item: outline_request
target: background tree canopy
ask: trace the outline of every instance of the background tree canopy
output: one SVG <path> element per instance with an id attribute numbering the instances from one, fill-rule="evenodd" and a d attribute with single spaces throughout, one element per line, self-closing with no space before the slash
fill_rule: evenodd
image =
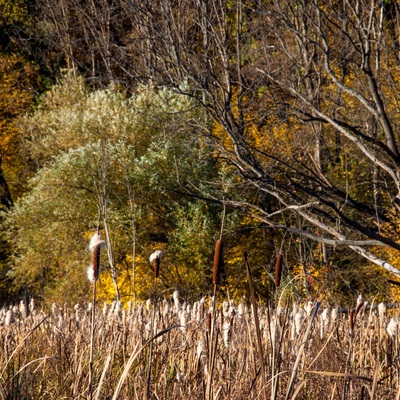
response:
<path id="1" fill-rule="evenodd" d="M 109 257 L 103 268 L 111 268 L 113 274 L 103 274 L 103 298 L 119 295 L 123 298 L 148 295 L 152 281 L 148 255 L 158 247 L 166 251 L 162 282 L 165 288 L 178 287 L 191 296 L 207 290 L 214 240 L 220 235 L 223 208 L 226 212 L 223 234 L 226 241 L 227 292 L 239 296 L 243 294 L 242 251 L 250 251 L 261 296 L 271 296 L 271 273 L 277 253 L 284 254 L 286 284 L 293 296 L 324 296 L 344 303 L 360 293 L 370 296 L 392 295 L 386 277 L 400 274 L 397 218 L 400 202 L 399 104 L 399 4 L 387 1 L 268 1 L 264 2 L 200 1 L 73 1 L 21 1 L 14 7 L 7 1 L 0 3 L 9 16 L 1 21 L 1 35 L 7 39 L 1 53 L 13 72 L 24 71 L 23 89 L 37 75 L 37 82 L 30 92 L 17 91 L 17 80 L 2 76 L 2 82 L 8 86 L 10 97 L 25 105 L 2 117 L 13 129 L 2 130 L 2 151 L 4 155 L 3 204 L 8 237 L 4 239 L 2 274 L 15 289 L 46 298 L 85 298 L 87 285 L 81 274 L 89 260 L 85 244 L 99 221 L 109 233 Z M 24 116 L 28 104 L 33 105 L 33 111 Z M 37 97 L 47 84 L 49 90 Z"/>

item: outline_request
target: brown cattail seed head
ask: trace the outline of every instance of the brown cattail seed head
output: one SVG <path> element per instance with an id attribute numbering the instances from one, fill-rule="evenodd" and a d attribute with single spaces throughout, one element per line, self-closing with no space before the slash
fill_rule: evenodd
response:
<path id="1" fill-rule="evenodd" d="M 153 263 L 154 267 L 154 274 L 155 278 L 158 278 L 159 274 L 160 264 L 162 255 L 162 251 L 161 250 L 157 250 L 151 254 L 149 259 L 150 263 Z"/>
<path id="2" fill-rule="evenodd" d="M 214 257 L 213 271 L 212 280 L 214 285 L 215 285 L 219 284 L 221 271 L 223 268 L 223 244 L 221 239 L 218 239 L 216 242 Z"/>
<path id="3" fill-rule="evenodd" d="M 92 263 L 91 263 L 93 270 L 93 280 L 96 281 L 97 281 L 99 276 L 100 260 L 100 255 L 101 247 L 102 246 L 99 245 L 95 246 L 92 252 Z"/>
<path id="4" fill-rule="evenodd" d="M 93 283 L 98 280 L 99 276 L 100 258 L 100 253 L 102 249 L 106 244 L 99 233 L 97 232 L 91 237 L 89 245 L 89 249 L 92 253 L 92 257 L 91 264 L 87 270 L 87 275 L 90 282 Z"/>
<path id="5" fill-rule="evenodd" d="M 275 287 L 276 289 L 279 288 L 281 280 L 282 268 L 282 255 L 279 253 L 276 260 L 275 267 Z"/>
<path id="6" fill-rule="evenodd" d="M 207 316 L 207 331 L 210 335 L 211 333 L 211 328 L 212 317 L 211 313 L 208 313 Z"/>

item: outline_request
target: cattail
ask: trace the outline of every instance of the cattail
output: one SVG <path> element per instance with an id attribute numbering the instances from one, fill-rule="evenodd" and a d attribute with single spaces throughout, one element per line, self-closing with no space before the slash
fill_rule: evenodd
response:
<path id="1" fill-rule="evenodd" d="M 279 332 L 279 329 L 275 315 L 273 315 L 270 320 L 270 325 L 269 323 L 270 329 L 272 342 L 274 342 L 278 336 Z"/>
<path id="2" fill-rule="evenodd" d="M 22 317 L 22 318 L 26 318 L 28 314 L 27 308 L 25 302 L 23 301 L 21 301 L 19 307 L 19 311 Z"/>
<path id="3" fill-rule="evenodd" d="M 168 316 L 169 315 L 169 311 L 170 307 L 169 308 L 169 303 L 165 298 L 163 301 L 163 312 L 165 316 Z"/>
<path id="4" fill-rule="evenodd" d="M 211 325 L 212 319 L 212 315 L 213 314 L 209 313 L 207 315 L 207 331 L 209 335 L 211 335 L 211 331 L 212 323 Z"/>
<path id="5" fill-rule="evenodd" d="M 98 280 L 99 273 L 100 259 L 100 246 L 96 246 L 93 250 L 92 255 L 92 260 L 91 264 L 93 272 L 92 282 Z"/>
<path id="6" fill-rule="evenodd" d="M 212 280 L 214 285 L 216 285 L 220 283 L 220 275 L 222 271 L 223 267 L 223 244 L 221 239 L 218 239 L 216 242 L 214 257 L 213 271 Z"/>
<path id="7" fill-rule="evenodd" d="M 321 339 L 323 339 L 329 327 L 330 323 L 330 315 L 329 311 L 331 311 L 327 308 L 325 308 L 322 313 L 321 315 L 320 334 Z"/>
<path id="8" fill-rule="evenodd" d="M 230 305 L 228 301 L 223 301 L 222 308 L 222 312 L 224 317 L 229 317 L 229 311 Z"/>
<path id="9" fill-rule="evenodd" d="M 89 265 L 87 269 L 87 277 L 90 283 L 94 283 L 97 279 L 96 280 L 94 269 L 92 265 Z"/>
<path id="10" fill-rule="evenodd" d="M 225 320 L 223 323 L 222 330 L 222 334 L 223 340 L 225 347 L 228 347 L 229 345 L 230 340 L 231 336 L 231 326 L 230 321 Z"/>
<path id="11" fill-rule="evenodd" d="M 297 335 L 299 334 L 305 318 L 302 312 L 298 311 L 300 312 L 297 312 L 294 318 L 295 335 Z"/>
<path id="12" fill-rule="evenodd" d="M 120 316 L 122 311 L 122 305 L 120 301 L 117 301 L 115 305 L 114 311 L 114 315 L 116 316 Z"/>
<path id="13" fill-rule="evenodd" d="M 331 315 L 331 320 L 332 322 L 336 322 L 338 318 L 338 310 L 339 309 L 335 308 L 333 310 L 332 308 Z"/>
<path id="14" fill-rule="evenodd" d="M 101 235 L 97 232 L 95 232 L 92 236 L 89 243 L 89 251 L 93 252 L 94 248 L 100 245 L 102 249 L 105 245 L 106 244 L 104 240 L 102 239 Z"/>
<path id="15" fill-rule="evenodd" d="M 354 335 L 355 318 L 355 314 L 354 310 L 350 310 L 349 317 L 349 333 L 352 338 Z"/>
<path id="16" fill-rule="evenodd" d="M 386 306 L 382 301 L 378 306 L 378 313 L 380 318 L 383 319 L 386 312 Z"/>
<path id="17" fill-rule="evenodd" d="M 33 298 L 31 298 L 30 301 L 29 308 L 29 310 L 32 314 L 35 310 L 35 302 Z"/>
<path id="18" fill-rule="evenodd" d="M 149 259 L 150 263 L 153 263 L 154 267 L 154 274 L 155 278 L 158 278 L 159 275 L 160 263 L 162 255 L 162 251 L 161 250 L 157 250 L 151 254 Z"/>
<path id="19" fill-rule="evenodd" d="M 292 318 L 294 318 L 294 317 L 299 311 L 299 305 L 296 301 L 295 303 L 294 301 L 293 306 L 291 314 Z"/>
<path id="20" fill-rule="evenodd" d="M 151 298 L 150 298 L 146 300 L 146 306 L 148 310 L 150 310 L 152 302 Z"/>
<path id="21" fill-rule="evenodd" d="M 185 333 L 186 333 L 187 321 L 187 312 L 185 310 L 181 310 L 180 313 L 179 317 L 180 321 L 181 331 Z"/>
<path id="22" fill-rule="evenodd" d="M 58 307 L 56 303 L 52 303 L 51 310 L 52 310 L 52 314 L 55 316 L 59 315 L 59 311 Z"/>
<path id="23" fill-rule="evenodd" d="M 98 280 L 99 275 L 100 259 L 100 254 L 101 250 L 105 247 L 106 243 L 98 232 L 95 232 L 91 238 L 89 244 L 89 249 L 92 253 L 92 260 L 90 265 L 87 270 L 87 275 L 90 282 L 93 283 Z"/>
<path id="24" fill-rule="evenodd" d="M 398 333 L 398 329 L 400 321 L 399 319 L 395 318 L 391 318 L 387 326 L 387 332 L 390 337 L 394 337 Z"/>
<path id="25" fill-rule="evenodd" d="M 204 342 L 203 341 L 199 341 L 197 345 L 196 352 L 197 358 L 200 359 L 201 359 L 203 354 L 205 350 Z"/>
<path id="26" fill-rule="evenodd" d="M 238 315 L 243 318 L 247 312 L 246 307 L 246 306 L 242 301 L 240 304 L 239 302 L 238 309 Z"/>
<path id="27" fill-rule="evenodd" d="M 145 330 L 149 333 L 151 333 L 152 329 L 152 324 L 153 323 L 149 322 L 145 325 Z"/>
<path id="28" fill-rule="evenodd" d="M 178 313 L 179 309 L 180 311 L 180 306 L 179 293 L 176 289 L 173 293 L 174 309 L 175 313 Z"/>
<path id="29" fill-rule="evenodd" d="M 308 316 L 311 316 L 312 311 L 314 307 L 313 302 L 311 301 L 309 301 L 304 308 Z"/>
<path id="30" fill-rule="evenodd" d="M 75 318 L 76 322 L 79 322 L 81 320 L 80 311 L 80 306 L 81 305 L 77 304 L 74 306 L 75 314 Z"/>
<path id="31" fill-rule="evenodd" d="M 282 257 L 281 253 L 279 253 L 276 260 L 275 267 L 275 278 L 274 282 L 275 284 L 275 288 L 278 289 L 280 285 L 281 280 L 282 268 Z"/>
<path id="32" fill-rule="evenodd" d="M 13 311 L 10 309 L 9 309 L 6 314 L 5 319 L 5 325 L 7 326 L 12 325 L 10 324 L 14 322 L 14 318 Z"/>

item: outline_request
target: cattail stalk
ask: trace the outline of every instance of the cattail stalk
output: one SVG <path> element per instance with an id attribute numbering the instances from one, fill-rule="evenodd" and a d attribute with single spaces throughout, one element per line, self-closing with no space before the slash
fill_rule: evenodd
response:
<path id="1" fill-rule="evenodd" d="M 290 395 L 295 379 L 299 366 L 301 360 L 303 355 L 304 349 L 307 343 L 311 333 L 313 323 L 319 310 L 320 304 L 318 301 L 315 305 L 315 307 L 310 319 L 307 329 L 305 333 L 302 341 L 293 367 L 292 372 L 289 383 L 287 389 L 285 400 L 289 400 Z"/>
<path id="2" fill-rule="evenodd" d="M 94 343 L 95 320 L 96 300 L 96 283 L 99 278 L 100 262 L 100 255 L 102 248 L 104 248 L 106 244 L 99 233 L 98 234 L 98 230 L 91 238 L 89 245 L 89 250 L 91 251 L 92 255 L 91 265 L 89 267 L 87 271 L 88 279 L 93 285 L 93 293 L 91 315 L 91 324 L 90 347 L 89 376 L 88 397 L 89 400 L 92 400 L 93 396 L 93 377 Z"/>
<path id="3" fill-rule="evenodd" d="M 219 239 L 216 241 L 214 257 L 213 270 L 212 280 L 214 285 L 218 285 L 220 282 L 220 276 L 223 266 L 223 243 L 221 239 Z"/>
<path id="4" fill-rule="evenodd" d="M 162 250 L 157 250 L 151 254 L 149 259 L 150 263 L 153 263 L 154 267 L 154 279 L 153 284 L 154 300 L 152 304 L 152 311 L 150 328 L 151 330 L 151 335 L 155 334 L 154 333 L 155 311 L 157 307 L 156 281 L 159 276 L 160 265 L 162 254 Z M 151 398 L 151 378 L 152 362 L 153 344 L 152 340 L 149 345 L 148 369 L 147 372 L 147 383 L 146 398 L 149 399 Z"/>
<path id="5" fill-rule="evenodd" d="M 90 346 L 90 350 L 89 373 L 89 381 L 88 396 L 89 400 L 92 400 L 93 396 L 93 374 L 94 352 L 94 334 L 95 328 L 94 330 L 95 322 L 95 313 L 96 291 L 96 280 L 94 280 L 93 285 L 93 294 L 91 316 L 91 325 Z"/>
<path id="6" fill-rule="evenodd" d="M 212 310 L 212 314 L 210 317 L 209 340 L 209 360 L 208 371 L 209 371 L 206 388 L 206 399 L 208 400 L 212 399 L 212 385 L 217 343 L 217 337 L 214 337 L 214 333 L 216 316 L 216 307 L 217 289 L 220 282 L 220 277 L 223 266 L 223 243 L 220 237 L 216 242 L 215 248 L 213 268 L 212 274 L 213 290 Z"/>
<path id="7" fill-rule="evenodd" d="M 279 253 L 276 260 L 275 267 L 275 282 L 274 280 L 275 285 L 275 289 L 278 289 L 280 285 L 281 280 L 282 268 L 282 255 L 283 254 Z"/>
<path id="8" fill-rule="evenodd" d="M 246 251 L 244 257 L 249 288 L 250 294 L 250 298 L 253 310 L 255 326 L 256 330 L 257 344 L 260 362 L 261 376 L 262 391 L 264 400 L 267 400 L 267 392 L 265 370 L 265 364 L 264 360 L 262 343 L 260 325 L 258 315 L 258 311 L 254 287 L 251 273 L 250 266 Z"/>

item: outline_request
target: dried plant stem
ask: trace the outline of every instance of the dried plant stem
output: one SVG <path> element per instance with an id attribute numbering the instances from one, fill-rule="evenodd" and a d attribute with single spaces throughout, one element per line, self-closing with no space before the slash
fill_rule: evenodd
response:
<path id="1" fill-rule="evenodd" d="M 2 378 L 11 360 L 18 350 L 25 342 L 32 333 L 37 329 L 49 318 L 50 314 L 48 314 L 33 328 L 26 335 L 19 343 L 15 348 L 9 357 L 8 357 L 4 367 L 0 375 L 0 378 Z"/>
<path id="2" fill-rule="evenodd" d="M 220 237 L 216 242 L 214 257 L 212 276 L 213 290 L 212 313 L 211 320 L 211 324 L 209 332 L 209 344 L 208 349 L 209 353 L 208 362 L 208 372 L 206 390 L 206 399 L 211 400 L 213 396 L 212 386 L 215 361 L 217 344 L 217 335 L 214 337 L 215 329 L 217 296 L 218 286 L 220 282 L 220 275 L 223 268 L 223 243 L 222 239 L 223 225 L 223 221 L 222 223 Z M 224 222 L 225 208 L 224 206 L 223 220 Z"/>
<path id="3" fill-rule="evenodd" d="M 88 395 L 88 399 L 91 400 L 93 399 L 93 371 L 94 349 L 94 340 L 95 324 L 95 320 L 96 298 L 96 279 L 93 283 L 93 297 L 92 302 L 91 319 L 91 323 L 90 346 L 90 350 L 89 373 L 89 378 Z"/>
<path id="4" fill-rule="evenodd" d="M 102 373 L 99 383 L 98 388 L 97 386 L 95 400 L 98 400 L 101 392 L 101 388 L 103 384 L 109 366 L 112 359 L 112 357 L 111 352 L 110 352 L 107 357 L 105 363 Z"/>
<path id="5" fill-rule="evenodd" d="M 149 399 L 151 398 L 151 376 L 152 364 L 153 344 L 153 340 L 151 340 L 149 344 L 148 364 L 147 373 L 147 381 L 146 398 Z M 153 296 L 154 300 L 152 303 L 152 310 L 150 328 L 150 335 L 153 335 L 154 333 L 155 314 L 156 310 L 157 302 L 156 287 L 156 283 L 157 277 L 154 277 L 153 284 Z"/>
<path id="6" fill-rule="evenodd" d="M 285 400 L 288 400 L 290 395 L 291 390 L 297 373 L 299 365 L 305 346 L 310 335 L 313 323 L 314 320 L 318 312 L 320 305 L 318 301 L 315 306 L 314 311 L 311 317 L 308 325 L 307 330 L 305 333 L 299 349 L 297 357 L 293 368 L 292 373 L 287 389 Z"/>
<path id="7" fill-rule="evenodd" d="M 159 332 L 147 341 L 138 351 L 139 343 L 137 343 L 135 347 L 124 368 L 124 370 L 119 380 L 113 396 L 111 400 L 117 400 L 120 391 L 132 365 L 136 358 L 147 345 L 152 343 L 156 339 L 164 335 L 174 329 L 179 327 L 179 325 L 175 325 L 167 328 Z"/>
<path id="8" fill-rule="evenodd" d="M 257 304 L 253 282 L 250 267 L 248 260 L 247 253 L 244 253 L 244 257 L 246 266 L 246 270 L 249 288 L 250 294 L 250 299 L 252 306 L 254 317 L 257 341 L 258 353 L 260 363 L 261 377 L 261 381 L 263 397 L 264 400 L 267 400 L 266 380 L 265 371 L 265 366 L 263 354 L 263 350 L 261 337 L 260 326 L 258 316 Z"/>
<path id="9" fill-rule="evenodd" d="M 214 285 L 214 292 L 215 290 L 215 286 L 219 284 L 220 282 L 220 277 L 223 267 L 223 244 L 222 239 L 218 239 L 216 242 L 214 257 L 213 270 L 212 280 Z"/>
<path id="10" fill-rule="evenodd" d="M 209 332 L 209 343 L 208 350 L 209 354 L 208 361 L 208 372 L 206 388 L 206 400 L 213 400 L 213 392 L 212 388 L 214 368 L 215 364 L 216 351 L 218 340 L 217 336 L 218 335 L 214 336 L 215 331 L 216 311 L 217 286 L 217 283 L 214 283 L 213 299 L 212 304 L 212 309 L 211 324 Z"/>

